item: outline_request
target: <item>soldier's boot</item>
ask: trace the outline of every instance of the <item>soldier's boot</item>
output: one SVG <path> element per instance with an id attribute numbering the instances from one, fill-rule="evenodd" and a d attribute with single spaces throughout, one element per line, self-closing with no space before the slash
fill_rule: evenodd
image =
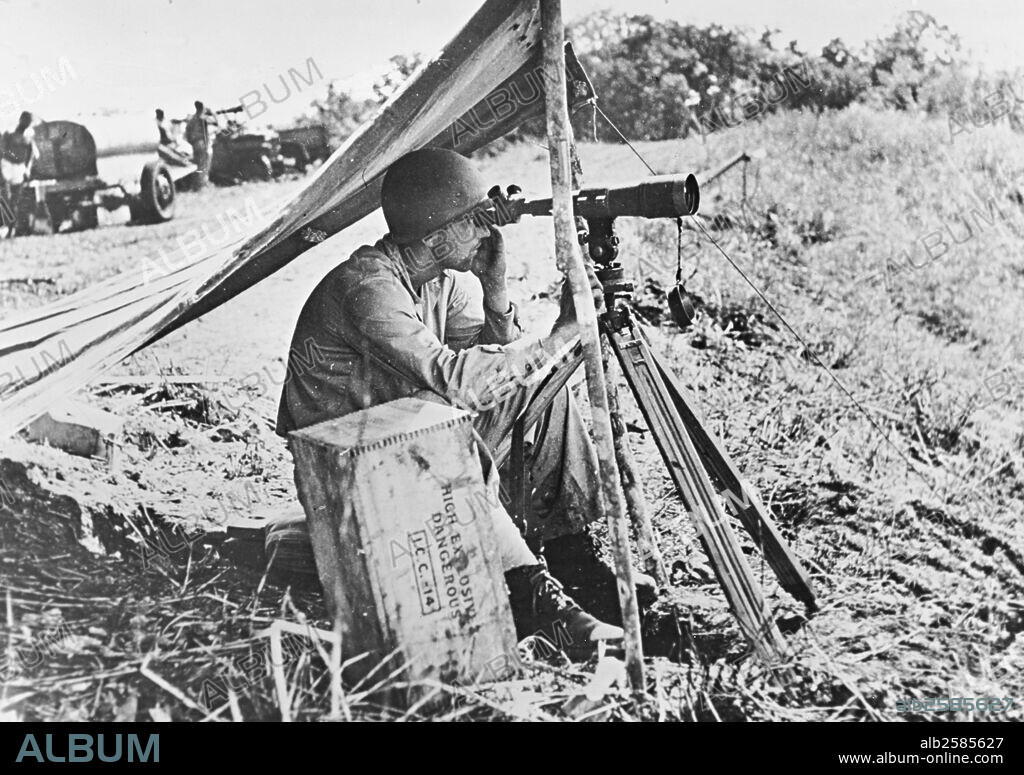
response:
<path id="1" fill-rule="evenodd" d="M 602 621 L 583 610 L 564 590 L 562 586 L 547 570 L 543 564 L 517 567 L 505 573 L 505 577 L 518 640 L 532 635 L 543 637 L 554 645 L 567 651 L 572 658 L 585 658 L 594 652 L 599 641 L 622 641 L 623 632 L 621 628 Z"/>
<path id="2" fill-rule="evenodd" d="M 622 616 L 614 570 L 600 558 L 598 548 L 592 536 L 585 532 L 563 536 L 544 542 L 543 555 L 550 573 L 563 584 L 569 595 L 587 610 L 599 618 L 614 625 L 622 625 Z M 657 600 L 657 586 L 655 580 L 646 573 L 633 572 L 641 614 Z"/>

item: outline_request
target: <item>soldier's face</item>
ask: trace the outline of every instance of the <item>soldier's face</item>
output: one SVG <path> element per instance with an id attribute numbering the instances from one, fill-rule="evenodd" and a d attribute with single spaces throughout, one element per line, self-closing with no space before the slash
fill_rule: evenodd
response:
<path id="1" fill-rule="evenodd" d="M 490 236 L 490 231 L 486 226 L 474 219 L 467 219 L 467 222 L 451 229 L 445 246 L 449 252 L 437 261 L 442 268 L 462 272 L 469 271 L 478 252 L 486 247 L 485 242 Z"/>

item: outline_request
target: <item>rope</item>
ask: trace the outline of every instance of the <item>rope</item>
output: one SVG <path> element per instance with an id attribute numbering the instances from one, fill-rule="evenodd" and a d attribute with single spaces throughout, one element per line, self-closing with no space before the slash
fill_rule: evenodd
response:
<path id="1" fill-rule="evenodd" d="M 677 255 L 676 276 L 675 281 L 678 286 L 682 282 L 682 233 L 683 235 L 682 221 L 681 217 L 676 217 L 677 233 Z"/>
<path id="2" fill-rule="evenodd" d="M 633 152 L 641 162 L 645 165 L 652 175 L 658 174 L 653 168 L 619 129 L 595 102 L 595 110 L 599 113 L 622 140 Z"/>

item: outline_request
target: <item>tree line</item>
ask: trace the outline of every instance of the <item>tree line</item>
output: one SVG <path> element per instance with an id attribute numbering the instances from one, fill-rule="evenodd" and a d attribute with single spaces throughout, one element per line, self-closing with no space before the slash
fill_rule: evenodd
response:
<path id="1" fill-rule="evenodd" d="M 1005 116 L 1014 129 L 1024 132 L 1024 71 L 987 73 L 971 60 L 958 36 L 928 13 L 914 10 L 903 14 L 890 32 L 856 50 L 836 37 L 816 53 L 801 50 L 794 41 L 779 46 L 777 29 L 759 33 L 718 25 L 698 26 L 645 16 L 604 11 L 592 13 L 568 25 L 566 33 L 595 88 L 601 108 L 630 139 L 664 140 L 713 131 L 765 114 L 786 110 L 807 110 L 819 113 L 859 103 L 878 109 L 935 115 L 966 126 L 988 124 Z M 373 97 L 361 100 L 331 87 L 326 98 L 313 103 L 310 120 L 329 125 L 336 141 L 343 140 L 409 76 L 422 59 L 419 54 L 392 56 L 389 69 L 373 84 Z M 617 142 L 617 134 L 602 120 L 592 129 L 589 118 L 576 117 L 580 136 Z M 517 137 L 544 135 L 541 122 L 521 127 Z"/>

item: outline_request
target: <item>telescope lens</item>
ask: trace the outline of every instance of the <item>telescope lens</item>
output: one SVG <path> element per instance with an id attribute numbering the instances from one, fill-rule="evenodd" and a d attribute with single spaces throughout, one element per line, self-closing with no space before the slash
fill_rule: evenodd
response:
<path id="1" fill-rule="evenodd" d="M 695 177 L 693 174 L 689 174 L 686 178 L 683 184 L 683 206 L 685 210 L 681 215 L 691 215 L 696 213 L 699 207 L 700 199 L 699 190 L 699 186 Z"/>

